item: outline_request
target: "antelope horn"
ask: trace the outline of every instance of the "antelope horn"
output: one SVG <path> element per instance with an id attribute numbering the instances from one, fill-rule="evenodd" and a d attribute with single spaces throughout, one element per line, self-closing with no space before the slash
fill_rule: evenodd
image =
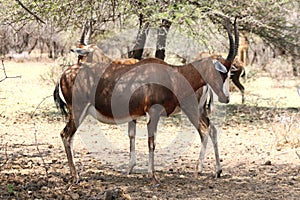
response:
<path id="1" fill-rule="evenodd" d="M 87 45 L 88 45 L 91 35 L 92 27 L 92 20 L 90 20 L 89 28 L 87 32 L 86 39 L 85 37 L 84 44 Z"/>
<path id="2" fill-rule="evenodd" d="M 231 63 L 234 59 L 235 55 L 234 42 L 233 38 L 231 34 L 230 20 L 231 19 L 227 18 L 227 25 L 226 23 L 227 32 L 230 44 L 230 47 L 228 55 L 226 59 L 227 61 Z"/>
<path id="3" fill-rule="evenodd" d="M 236 21 L 237 21 L 237 17 L 236 15 L 234 22 L 234 29 L 235 43 L 235 50 L 234 48 L 235 52 L 234 57 L 238 54 L 239 42 L 239 34 Z"/>
<path id="4" fill-rule="evenodd" d="M 86 27 L 86 21 L 83 26 L 81 34 L 79 43 L 83 45 L 84 43 L 85 37 L 85 33 L 86 29 L 85 31 Z"/>

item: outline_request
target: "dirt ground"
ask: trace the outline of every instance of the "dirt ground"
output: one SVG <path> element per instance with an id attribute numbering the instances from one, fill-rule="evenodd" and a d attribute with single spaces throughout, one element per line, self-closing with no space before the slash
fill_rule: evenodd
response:
<path id="1" fill-rule="evenodd" d="M 221 178 L 215 178 L 215 162 L 213 149 L 210 143 L 205 160 L 205 168 L 198 178 L 194 177 L 194 167 L 201 147 L 199 138 L 195 130 L 183 114 L 162 120 L 160 124 L 157 138 L 156 161 L 157 176 L 161 183 L 158 187 L 152 186 L 147 176 L 147 143 L 145 133 L 145 121 L 141 120 L 138 126 L 137 147 L 137 165 L 133 174 L 126 176 L 123 172 L 128 162 L 129 141 L 126 135 L 126 125 L 114 126 L 102 124 L 89 117 L 79 129 L 74 144 L 76 165 L 80 173 L 81 181 L 77 184 L 72 184 L 65 154 L 59 134 L 65 124 L 64 120 L 55 107 L 51 96 L 54 88 L 53 80 L 57 79 L 52 69 L 55 63 L 16 63 L 6 61 L 5 65 L 8 76 L 22 75 L 22 78 L 10 78 L 0 82 L 0 199 L 188 199 L 300 199 L 300 99 L 296 91 L 296 85 L 300 84 L 300 80 L 289 76 L 277 77 L 269 73 L 259 73 L 244 83 L 246 90 L 246 101 L 244 105 L 240 104 L 241 98 L 239 92 L 233 90 L 231 103 L 227 105 L 216 104 L 216 114 L 212 118 L 219 129 L 219 149 L 223 171 Z"/>

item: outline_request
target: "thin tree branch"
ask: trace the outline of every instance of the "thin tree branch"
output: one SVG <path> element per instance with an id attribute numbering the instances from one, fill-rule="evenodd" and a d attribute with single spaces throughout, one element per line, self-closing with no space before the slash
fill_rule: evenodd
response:
<path id="1" fill-rule="evenodd" d="M 52 95 L 47 95 L 49 96 L 44 97 L 41 101 L 37 106 L 30 116 L 33 121 L 34 131 L 34 135 L 36 148 L 41 159 L 42 160 L 46 175 L 46 180 L 48 185 L 49 181 L 49 176 L 48 171 L 49 167 L 47 166 L 44 158 L 39 148 L 39 144 L 38 142 L 37 135 L 38 131 L 36 127 L 36 122 L 33 117 L 34 117 L 34 116 L 36 112 L 44 101 L 50 97 L 54 96 Z"/>
<path id="2" fill-rule="evenodd" d="M 45 22 L 35 14 L 26 7 L 20 0 L 16 0 L 18 4 L 30 14 L 35 17 L 36 20 L 41 22 L 41 23 L 45 24 Z"/>
<path id="3" fill-rule="evenodd" d="M 53 96 L 52 94 L 50 95 L 49 95 L 43 98 L 37 106 L 30 116 L 32 118 L 33 118 L 36 112 L 44 101 Z"/>
<path id="4" fill-rule="evenodd" d="M 4 74 L 4 78 L 0 79 L 0 83 L 1 82 L 9 78 L 21 78 L 21 75 L 15 76 L 7 76 L 6 70 L 4 64 L 4 59 L 1 59 L 2 65 L 2 69 Z"/>

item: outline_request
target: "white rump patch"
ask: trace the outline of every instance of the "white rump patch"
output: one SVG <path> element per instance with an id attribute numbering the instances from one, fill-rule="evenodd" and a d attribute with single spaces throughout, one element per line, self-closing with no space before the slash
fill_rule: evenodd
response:
<path id="1" fill-rule="evenodd" d="M 59 92 L 59 96 L 64 103 L 67 104 L 63 94 L 62 91 L 60 83 L 60 78 L 58 81 L 59 86 L 58 84 Z"/>
<path id="2" fill-rule="evenodd" d="M 150 120 L 150 116 L 148 112 L 146 112 L 146 123 L 149 124 Z"/>

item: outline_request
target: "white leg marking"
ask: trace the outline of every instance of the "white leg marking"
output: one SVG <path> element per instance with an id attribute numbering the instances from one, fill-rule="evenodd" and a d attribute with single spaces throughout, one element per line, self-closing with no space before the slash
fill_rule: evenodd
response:
<path id="1" fill-rule="evenodd" d="M 217 130 L 215 126 L 213 125 L 215 124 L 210 123 L 210 127 L 209 134 L 212 140 L 213 145 L 215 153 L 216 165 L 216 169 L 217 177 L 220 177 L 220 175 L 222 171 L 218 149 L 217 132 Z"/>
<path id="2" fill-rule="evenodd" d="M 229 80 L 230 72 L 229 75 L 227 79 L 225 81 L 223 85 L 223 92 L 225 95 L 225 96 L 229 98 L 230 97 L 229 88 Z"/>
<path id="3" fill-rule="evenodd" d="M 204 160 L 206 152 L 206 150 L 208 139 L 208 135 L 206 135 L 205 134 L 204 139 L 202 142 L 201 140 L 202 144 L 201 149 L 198 162 L 197 164 L 196 173 L 201 172 L 202 172 L 202 171 L 204 167 Z M 200 165 L 200 170 L 199 168 Z"/>
<path id="4" fill-rule="evenodd" d="M 128 134 L 130 141 L 130 156 L 129 165 L 127 173 L 129 174 L 133 172 L 132 171 L 134 167 L 136 164 L 136 158 L 135 143 L 136 127 L 136 122 L 133 121 L 128 123 Z"/>

